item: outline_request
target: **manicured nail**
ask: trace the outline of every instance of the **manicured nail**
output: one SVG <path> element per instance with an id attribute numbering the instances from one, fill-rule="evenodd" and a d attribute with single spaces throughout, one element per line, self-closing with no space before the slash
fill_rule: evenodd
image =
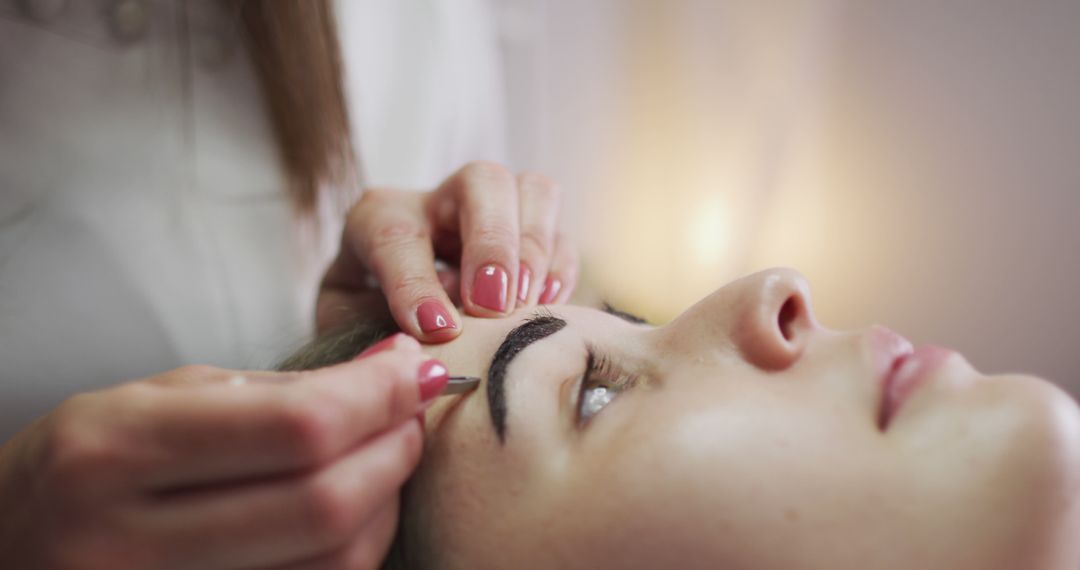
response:
<path id="1" fill-rule="evenodd" d="M 520 265 L 518 281 L 519 285 L 517 298 L 522 304 L 526 301 L 528 297 L 531 274 L 530 270 L 526 265 L 522 264 Z"/>
<path id="2" fill-rule="evenodd" d="M 456 328 L 456 324 L 448 312 L 441 303 L 435 300 L 430 300 L 421 304 L 417 309 L 417 319 L 421 330 L 425 333 L 430 333 L 441 330 L 451 328 Z"/>
<path id="3" fill-rule="evenodd" d="M 380 341 L 377 343 L 369 347 L 356 356 L 355 359 L 365 358 L 393 347 L 397 336 L 402 333 L 397 333 Z"/>
<path id="4" fill-rule="evenodd" d="M 559 279 L 548 276 L 545 283 L 539 302 L 541 304 L 548 304 L 553 302 L 561 289 L 562 285 L 561 281 Z"/>
<path id="5" fill-rule="evenodd" d="M 472 300 L 475 304 L 497 312 L 506 312 L 508 299 L 508 275 L 506 271 L 497 265 L 492 264 L 481 267 L 476 273 L 473 285 Z"/>
<path id="6" fill-rule="evenodd" d="M 434 398 L 439 395 L 449 382 L 448 369 L 439 361 L 435 359 L 428 359 L 420 367 L 418 374 L 421 401 L 425 402 Z"/>

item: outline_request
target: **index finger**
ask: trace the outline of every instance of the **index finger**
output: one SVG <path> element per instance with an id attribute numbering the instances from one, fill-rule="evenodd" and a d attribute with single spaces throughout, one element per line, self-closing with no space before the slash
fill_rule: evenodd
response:
<path id="1" fill-rule="evenodd" d="M 427 342 L 443 342 L 458 336 L 460 319 L 442 286 L 436 272 L 434 252 L 422 203 L 418 198 L 403 199 L 399 193 L 372 191 L 365 198 L 366 202 L 357 211 L 357 221 L 352 234 L 353 247 L 363 264 L 374 273 L 385 296 L 394 319 L 404 331 Z"/>
<path id="2" fill-rule="evenodd" d="M 206 484 L 292 472 L 326 464 L 378 434 L 414 417 L 421 408 L 421 375 L 445 374 L 445 368 L 416 349 L 401 348 L 316 371 L 257 377 L 240 384 L 230 382 L 184 390 L 171 390 L 167 396 L 150 397 L 134 420 L 140 428 L 135 434 L 145 460 L 134 469 L 151 488 L 158 489 Z"/>

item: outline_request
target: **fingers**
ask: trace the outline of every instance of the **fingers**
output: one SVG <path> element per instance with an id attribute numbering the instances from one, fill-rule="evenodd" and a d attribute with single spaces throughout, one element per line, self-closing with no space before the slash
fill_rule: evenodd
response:
<path id="1" fill-rule="evenodd" d="M 394 348 L 354 361 L 316 371 L 292 374 L 236 376 L 223 383 L 187 390 L 171 390 L 167 393 L 146 392 L 115 430 L 135 437 L 134 445 L 141 450 L 135 457 L 130 472 L 143 486 L 158 490 L 189 487 L 287 473 L 322 465 L 377 434 L 412 418 L 421 408 L 422 375 L 430 376 L 432 360 L 425 358 L 415 340 L 400 334 L 393 340 Z"/>
<path id="2" fill-rule="evenodd" d="M 387 555 L 396 535 L 400 501 L 395 500 L 386 504 L 371 520 L 367 522 L 349 544 L 339 550 L 275 568 L 272 570 L 324 570 L 328 569 L 377 570 Z"/>
<path id="3" fill-rule="evenodd" d="M 456 337 L 460 332 L 460 317 L 440 283 L 435 267 L 435 259 L 429 225 L 420 195 L 400 192 L 372 190 L 367 192 L 351 213 L 346 230 L 346 239 L 364 267 L 369 268 L 379 283 L 394 318 L 403 331 L 426 342 L 442 342 Z"/>
<path id="4" fill-rule="evenodd" d="M 516 295 L 517 306 L 536 305 L 541 295 L 541 289 L 547 278 L 555 248 L 555 237 L 560 201 L 560 194 L 555 183 L 543 175 L 532 173 L 523 173 L 518 176 L 520 231 L 519 247 L 520 265 Z"/>
<path id="5" fill-rule="evenodd" d="M 143 525 L 152 536 L 168 545 L 171 551 L 184 553 L 191 558 L 184 561 L 190 568 L 263 567 L 285 560 L 302 560 L 341 552 L 361 537 L 365 540 L 366 556 L 381 556 L 391 540 L 399 492 L 418 464 L 422 446 L 422 428 L 415 418 L 350 451 L 327 467 L 302 475 L 250 485 L 243 488 L 191 493 L 159 502 L 153 519 Z"/>
<path id="6" fill-rule="evenodd" d="M 318 326 L 354 318 L 357 307 L 363 307 L 374 298 L 358 294 L 357 275 L 374 275 L 396 322 L 409 334 L 431 343 L 448 341 L 460 334 L 460 316 L 454 307 L 458 301 L 468 314 L 484 317 L 504 316 L 518 306 L 566 300 L 576 284 L 576 253 L 570 245 L 557 242 L 556 230 L 560 199 L 557 187 L 548 177 L 526 172 L 516 177 L 499 164 L 480 161 L 466 165 L 430 194 L 420 195 L 397 191 L 369 190 L 349 215 L 341 254 L 326 276 L 317 307 Z M 460 267 L 457 288 L 447 274 L 437 273 L 436 256 Z M 446 293 L 447 287 L 460 292 L 460 297 Z"/>
<path id="7" fill-rule="evenodd" d="M 344 246 L 327 270 L 321 283 L 316 303 L 315 321 L 317 334 L 321 335 L 334 332 L 362 318 L 370 320 L 385 320 L 392 317 L 386 299 L 380 289 L 370 286 L 371 273 L 361 265 L 351 246 Z"/>
<path id="8" fill-rule="evenodd" d="M 542 287 L 539 299 L 539 304 L 550 304 L 563 303 L 569 298 L 577 284 L 578 274 L 578 253 L 571 241 L 565 238 L 561 234 L 556 236 L 553 255 L 549 272 Z"/>
<path id="9" fill-rule="evenodd" d="M 466 312 L 473 315 L 491 317 L 504 315 L 513 310 L 519 264 L 518 250 L 519 238 L 519 205 L 515 178 L 503 166 L 487 162 L 475 162 L 467 165 L 446 181 L 433 195 L 431 209 L 440 228 L 453 229 L 455 211 L 462 242 L 461 273 L 461 297 Z"/>

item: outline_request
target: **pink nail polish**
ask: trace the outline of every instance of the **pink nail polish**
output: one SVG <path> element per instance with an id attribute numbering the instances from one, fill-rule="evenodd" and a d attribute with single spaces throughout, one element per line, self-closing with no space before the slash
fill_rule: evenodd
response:
<path id="1" fill-rule="evenodd" d="M 370 346 L 354 358 L 357 360 L 371 356 L 389 349 L 393 347 L 397 336 L 402 333 L 398 333 L 386 338 L 373 345 Z"/>
<path id="2" fill-rule="evenodd" d="M 496 312 L 506 312 L 508 299 L 508 275 L 506 271 L 497 265 L 491 264 L 481 267 L 477 272 L 473 283 L 472 298 L 473 303 Z"/>
<path id="3" fill-rule="evenodd" d="M 526 265 L 522 264 L 520 266 L 518 279 L 519 283 L 518 295 L 517 296 L 519 302 L 524 303 L 528 297 L 531 274 L 530 270 Z"/>
<path id="4" fill-rule="evenodd" d="M 548 276 L 545 283 L 543 292 L 539 301 L 542 304 L 548 304 L 553 302 L 556 298 L 562 286 L 561 282 L 559 279 Z"/>
<path id="5" fill-rule="evenodd" d="M 441 303 L 435 300 L 429 300 L 421 304 L 417 309 L 417 319 L 421 330 L 425 333 L 430 333 L 441 330 L 451 328 L 456 328 L 456 324 L 448 312 Z"/>
<path id="6" fill-rule="evenodd" d="M 449 382 L 448 369 L 439 361 L 435 359 L 428 359 L 419 367 L 418 378 L 421 402 L 425 402 L 438 396 Z"/>

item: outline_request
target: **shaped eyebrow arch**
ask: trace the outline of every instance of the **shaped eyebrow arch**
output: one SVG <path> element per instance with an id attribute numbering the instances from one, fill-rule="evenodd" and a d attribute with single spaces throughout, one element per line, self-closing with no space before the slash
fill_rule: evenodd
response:
<path id="1" fill-rule="evenodd" d="M 603 302 L 601 308 L 606 313 L 617 317 L 634 324 L 649 324 L 647 320 L 643 318 L 630 313 L 619 310 L 607 302 Z"/>
<path id="2" fill-rule="evenodd" d="M 540 311 L 536 313 L 525 322 L 509 332 L 496 351 L 489 367 L 486 391 L 489 413 L 493 428 L 501 444 L 505 443 L 508 410 L 505 386 L 507 369 L 517 355 L 529 346 L 561 330 L 567 325 L 566 321 L 549 313 Z"/>

